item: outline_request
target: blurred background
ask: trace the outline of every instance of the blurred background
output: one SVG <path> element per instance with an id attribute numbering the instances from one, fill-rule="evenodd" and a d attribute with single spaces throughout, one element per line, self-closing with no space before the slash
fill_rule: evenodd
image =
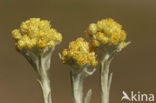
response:
<path id="1" fill-rule="evenodd" d="M 113 73 L 113 78 L 110 97 L 110 103 L 121 103 L 122 92 L 123 90 L 130 94 L 130 91 L 145 93 L 152 93 L 156 95 L 156 27 L 156 0 L 0 0 L 0 103 L 43 103 L 42 94 L 39 85 L 36 80 L 38 75 L 35 73 L 30 65 L 23 56 L 16 51 L 14 47 L 14 40 L 12 39 L 11 32 L 14 29 L 19 27 L 22 21 L 24 21 L 32 17 L 38 17 L 42 19 L 46 19 L 51 21 L 52 26 L 62 33 L 63 37 L 63 42 L 58 46 L 54 52 L 52 57 L 51 70 L 51 83 L 52 91 L 53 103 L 73 103 L 72 100 L 70 82 L 69 75 L 70 67 L 61 63 L 58 56 L 58 52 L 61 52 L 63 49 L 68 47 L 68 43 L 73 40 L 80 36 L 84 37 L 84 31 L 90 23 L 95 22 L 104 18 L 108 18 L 110 17 L 114 19 L 119 23 L 123 25 L 123 29 L 127 32 L 128 36 L 128 41 L 131 41 L 132 43 L 115 57 L 112 63 L 110 68 Z M 84 96 L 89 88 L 93 88 L 93 93 L 91 103 L 100 103 L 99 76 L 99 70 L 97 69 L 96 73 L 92 76 L 88 77 L 85 81 L 84 86 Z M 122 103 L 128 103 L 130 102 L 124 101 Z"/>

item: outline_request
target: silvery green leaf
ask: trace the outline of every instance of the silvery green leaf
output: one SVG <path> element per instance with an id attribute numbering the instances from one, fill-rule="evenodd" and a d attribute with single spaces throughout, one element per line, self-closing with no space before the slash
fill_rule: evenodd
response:
<path id="1" fill-rule="evenodd" d="M 92 90 L 90 89 L 87 93 L 87 95 L 86 95 L 84 103 L 90 103 L 91 96 L 92 94 Z"/>

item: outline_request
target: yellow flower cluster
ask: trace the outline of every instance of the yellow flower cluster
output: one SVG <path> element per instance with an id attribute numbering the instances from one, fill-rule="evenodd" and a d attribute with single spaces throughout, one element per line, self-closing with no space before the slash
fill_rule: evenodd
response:
<path id="1" fill-rule="evenodd" d="M 81 67 L 85 65 L 86 64 L 93 65 L 91 66 L 96 66 L 98 63 L 96 60 L 95 52 L 91 51 L 90 50 L 89 43 L 87 42 L 82 38 L 79 38 L 75 41 L 70 42 L 69 46 L 69 50 L 65 49 L 63 50 L 62 54 L 62 58 L 61 58 L 63 62 L 63 63 L 72 64 L 70 65 L 75 64 Z"/>
<path id="2" fill-rule="evenodd" d="M 124 30 L 122 30 L 122 26 L 113 20 L 114 19 L 108 18 L 110 19 L 104 19 L 100 21 L 99 20 L 96 24 L 94 23 L 90 24 L 88 29 L 86 33 L 87 36 L 92 39 L 92 45 L 95 47 L 105 46 L 105 48 L 110 47 L 114 47 L 119 46 L 123 48 L 124 48 L 126 44 L 125 45 L 126 34 Z"/>
<path id="3" fill-rule="evenodd" d="M 54 47 L 56 43 L 58 43 L 62 41 L 62 35 L 54 29 L 52 28 L 51 27 L 50 22 L 46 20 L 40 20 L 40 18 L 30 18 L 30 20 L 28 20 L 22 23 L 19 29 L 16 29 L 12 31 L 13 38 L 16 40 L 16 45 L 17 49 L 21 50 L 25 49 L 29 49 L 36 48 L 43 49 L 47 47 L 52 48 Z"/>

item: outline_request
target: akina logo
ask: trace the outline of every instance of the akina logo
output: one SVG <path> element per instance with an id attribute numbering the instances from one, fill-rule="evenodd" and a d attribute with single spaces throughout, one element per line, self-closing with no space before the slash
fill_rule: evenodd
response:
<path id="1" fill-rule="evenodd" d="M 144 93 L 141 93 L 139 90 L 136 94 L 134 91 L 131 91 L 129 94 L 124 91 L 122 91 L 122 95 L 123 95 L 121 99 L 121 101 L 125 100 L 130 101 L 138 101 L 139 103 L 142 102 L 153 102 L 155 99 L 155 97 L 153 93 L 148 94 Z"/>

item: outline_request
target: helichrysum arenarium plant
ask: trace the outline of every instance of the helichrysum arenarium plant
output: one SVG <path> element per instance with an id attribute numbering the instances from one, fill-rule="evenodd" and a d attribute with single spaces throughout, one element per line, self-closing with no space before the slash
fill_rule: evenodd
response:
<path id="1" fill-rule="evenodd" d="M 101 86 L 101 103 L 109 103 L 109 97 L 110 89 L 112 78 L 112 72 L 109 76 L 109 67 L 112 60 L 116 53 L 120 51 L 124 48 L 129 44 L 129 42 L 125 42 L 126 38 L 126 32 L 121 28 L 123 27 L 112 19 L 110 18 L 108 19 L 104 19 L 95 23 L 90 24 L 88 29 L 87 29 L 85 34 L 88 36 L 91 42 L 92 46 L 96 48 L 97 52 L 100 62 L 100 72 L 101 76 L 100 80 Z"/>
<path id="2" fill-rule="evenodd" d="M 60 43 L 62 40 L 62 35 L 53 28 L 51 28 L 50 22 L 46 20 L 40 20 L 40 18 L 30 18 L 30 19 L 25 21 L 21 24 L 19 29 L 16 29 L 12 31 L 13 38 L 15 39 L 15 44 L 16 48 L 21 54 L 25 56 L 25 57 L 29 62 L 32 66 L 39 76 L 38 82 L 39 82 L 43 93 L 44 103 L 52 103 L 51 95 L 51 91 L 49 73 L 51 60 L 51 56 L 53 51 L 54 50 L 56 45 Z"/>
<path id="3" fill-rule="evenodd" d="M 120 24 L 111 19 L 104 19 L 95 23 L 90 24 L 88 28 L 85 33 L 90 40 L 90 43 L 86 42 L 83 38 L 79 38 L 74 41 L 70 42 L 68 49 L 64 49 L 60 57 L 63 63 L 71 66 L 71 70 L 70 75 L 71 79 L 71 83 L 73 98 L 74 103 L 89 103 L 92 93 L 91 88 L 88 92 L 83 102 L 83 83 L 84 79 L 91 75 L 95 72 L 95 68 L 98 64 L 98 61 L 96 59 L 96 54 L 100 62 L 100 67 L 101 99 L 101 103 L 109 103 L 109 97 L 110 89 L 112 78 L 112 74 L 113 73 L 109 74 L 109 67 L 112 60 L 118 51 L 119 52 L 129 44 L 129 42 L 125 42 L 127 35 Z M 50 80 L 49 75 L 50 65 L 52 53 L 56 45 L 62 41 L 62 35 L 58 32 L 55 29 L 51 28 L 50 22 L 46 20 L 40 20 L 40 18 L 30 18 L 30 19 L 22 23 L 19 29 L 16 29 L 12 31 L 13 38 L 15 39 L 15 46 L 18 51 L 27 59 L 39 76 L 38 82 L 39 82 L 43 93 L 44 103 L 52 103 L 51 95 Z"/>
<path id="4" fill-rule="evenodd" d="M 75 41 L 70 42 L 69 47 L 68 49 L 64 49 L 62 53 L 61 58 L 62 62 L 71 66 L 71 71 L 70 75 L 71 79 L 71 83 L 73 98 L 74 103 L 83 103 L 89 103 L 91 94 L 91 90 L 89 90 L 84 101 L 84 102 L 83 101 L 83 82 L 86 77 L 93 74 L 95 70 L 94 68 L 89 71 L 88 68 L 90 66 L 94 67 L 97 66 L 98 62 L 97 63 L 95 52 L 91 50 L 89 43 L 87 42 L 82 38 L 79 38 Z"/>

